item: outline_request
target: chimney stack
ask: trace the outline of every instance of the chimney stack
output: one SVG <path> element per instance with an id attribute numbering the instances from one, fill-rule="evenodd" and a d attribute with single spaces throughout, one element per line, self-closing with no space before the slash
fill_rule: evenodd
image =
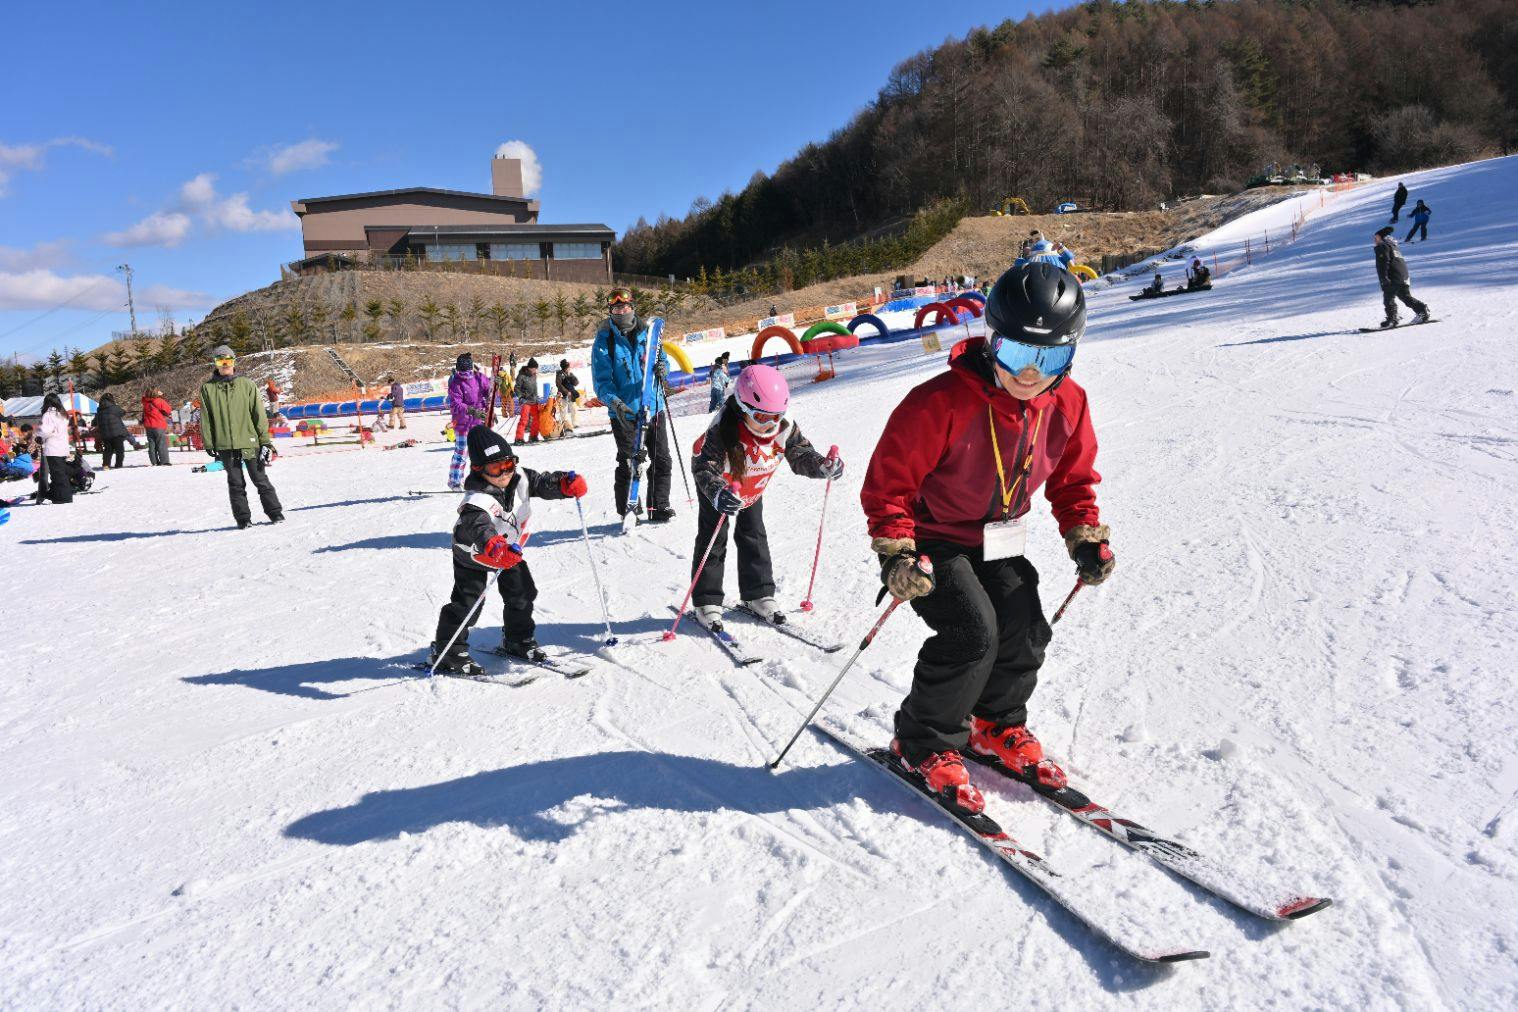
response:
<path id="1" fill-rule="evenodd" d="M 492 195 L 525 198 L 521 159 L 493 156 L 491 164 Z"/>

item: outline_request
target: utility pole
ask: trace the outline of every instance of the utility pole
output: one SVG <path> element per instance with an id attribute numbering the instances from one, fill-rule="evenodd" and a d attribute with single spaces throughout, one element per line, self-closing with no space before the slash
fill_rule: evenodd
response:
<path id="1" fill-rule="evenodd" d="M 135 338 L 137 330 L 132 288 L 133 270 L 128 263 L 119 266 L 115 269 L 125 275 L 127 291 L 131 335 Z"/>

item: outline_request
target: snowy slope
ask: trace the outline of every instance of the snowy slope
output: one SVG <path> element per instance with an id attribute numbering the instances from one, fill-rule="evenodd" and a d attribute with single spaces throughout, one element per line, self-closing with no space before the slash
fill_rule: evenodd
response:
<path id="1" fill-rule="evenodd" d="M 286 456 L 273 470 L 291 522 L 239 532 L 230 527 L 222 477 L 135 467 L 101 477 L 106 491 L 65 509 L 21 507 L 0 531 L 0 574 L 13 604 L 0 701 L 0 1006 L 17 1008 L 744 1007 L 1232 1007 L 1499 1008 L 1518 1004 L 1518 698 L 1512 675 L 1518 372 L 1511 341 L 1518 314 L 1518 158 L 1405 177 L 1435 209 L 1432 241 L 1408 248 L 1415 290 L 1445 323 L 1375 335 L 1354 332 L 1380 318 L 1368 236 L 1388 212 L 1393 180 L 1356 190 L 1309 218 L 1300 240 L 1200 295 L 1130 304 L 1131 285 L 1097 293 L 1076 373 L 1091 395 L 1101 443 L 1101 501 L 1120 563 L 1112 581 L 1079 597 L 1058 630 L 1034 705 L 1034 728 L 1100 800 L 1283 887 L 1334 896 L 1335 907 L 1287 927 L 1264 925 L 1195 890 L 1016 789 L 995 787 L 991 805 L 1021 840 L 1144 924 L 1213 951 L 1214 959 L 1157 972 L 1128 961 L 905 794 L 809 733 L 777 775 L 763 767 L 837 667 L 762 629 L 743 632 L 773 659 L 739 671 L 693 631 L 659 642 L 687 579 L 694 525 L 676 481 L 677 523 L 622 538 L 609 533 L 610 440 L 522 447 L 529 466 L 579 469 L 591 479 L 591 533 L 624 646 L 581 681 L 545 678 L 523 689 L 421 679 L 413 672 L 450 586 L 448 500 L 403 494 L 443 484 L 446 447 Z M 880 425 L 900 396 L 943 364 L 909 343 L 849 353 L 835 382 L 810 387 L 797 367 L 794 415 L 817 443 L 839 443 L 851 468 L 834 493 L 812 627 L 851 642 L 869 626 L 877 581 L 856 492 Z M 540 637 L 556 649 L 594 649 L 601 615 L 572 505 L 547 502 L 534 513 Z M 828 704 L 829 715 L 885 740 L 925 627 L 903 610 Z M 766 497 L 783 601 L 804 594 L 822 484 L 782 474 Z M 1029 545 L 1050 607 L 1074 580 L 1051 519 L 1040 513 Z M 1291 212 L 1277 206 L 1197 241 L 1219 248 Z M 473 635 L 478 657 L 499 633 L 498 605 Z"/>

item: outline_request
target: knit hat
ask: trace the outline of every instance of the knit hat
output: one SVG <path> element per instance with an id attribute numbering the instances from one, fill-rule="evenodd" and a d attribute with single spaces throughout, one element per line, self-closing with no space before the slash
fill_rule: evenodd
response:
<path id="1" fill-rule="evenodd" d="M 527 362 L 525 368 L 531 370 L 538 370 L 539 365 L 535 357 L 530 357 Z"/>
<path id="2" fill-rule="evenodd" d="M 228 345 L 222 344 L 212 349 L 211 354 L 211 359 L 224 358 L 235 358 L 234 352 Z"/>
<path id="3" fill-rule="evenodd" d="M 472 354 L 467 352 L 458 356 L 456 360 L 456 370 L 460 372 L 473 371 L 473 365 Z"/>
<path id="4" fill-rule="evenodd" d="M 566 359 L 561 359 L 559 366 L 560 371 L 568 371 L 570 368 L 570 362 Z"/>
<path id="5" fill-rule="evenodd" d="M 468 433 L 467 442 L 469 459 L 472 470 L 478 471 L 488 463 L 505 459 L 517 459 L 512 447 L 504 437 L 485 425 L 478 425 Z"/>
<path id="6" fill-rule="evenodd" d="M 1374 235 L 1381 237 L 1386 237 L 1392 235 L 1395 230 L 1393 227 L 1388 225 L 1389 226 L 1384 226 L 1376 231 Z"/>

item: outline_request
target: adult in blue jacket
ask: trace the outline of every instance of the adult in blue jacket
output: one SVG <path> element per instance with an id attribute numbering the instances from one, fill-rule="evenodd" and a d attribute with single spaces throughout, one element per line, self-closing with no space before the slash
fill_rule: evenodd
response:
<path id="1" fill-rule="evenodd" d="M 1029 236 L 1034 240 L 1027 254 L 1020 257 L 1014 262 L 1014 266 L 1021 266 L 1030 263 L 1049 263 L 1058 268 L 1068 269 L 1075 261 L 1074 253 L 1059 242 L 1052 243 L 1043 237 L 1041 232 L 1035 231 Z"/>
<path id="2" fill-rule="evenodd" d="M 629 289 L 617 288 L 611 292 L 608 300 L 609 318 L 598 331 L 590 354 L 594 392 L 608 408 L 618 455 L 613 488 L 618 515 L 626 514 L 628 493 L 635 462 L 633 448 L 639 413 L 644 405 L 643 377 L 649 338 L 647 324 L 638 318 Z M 661 344 L 655 350 L 654 375 L 650 381 L 649 418 L 639 459 L 650 460 L 644 497 L 648 505 L 647 520 L 656 524 L 670 521 L 675 515 L 669 504 L 672 470 L 663 382 L 668 372 L 668 358 Z"/>

